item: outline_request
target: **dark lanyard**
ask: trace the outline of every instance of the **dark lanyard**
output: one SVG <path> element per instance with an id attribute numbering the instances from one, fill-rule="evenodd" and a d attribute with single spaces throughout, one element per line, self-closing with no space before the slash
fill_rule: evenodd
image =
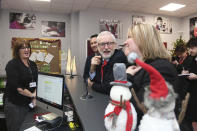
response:
<path id="1" fill-rule="evenodd" d="M 28 66 L 28 68 L 31 75 L 32 81 L 33 83 L 33 73 L 31 67 L 31 65 L 28 59 L 29 68 Z"/>

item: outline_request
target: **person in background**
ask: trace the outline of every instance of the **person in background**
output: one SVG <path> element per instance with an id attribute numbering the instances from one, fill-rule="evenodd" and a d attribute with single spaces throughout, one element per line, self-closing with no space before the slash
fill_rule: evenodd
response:
<path id="1" fill-rule="evenodd" d="M 196 38 L 192 38 L 188 41 L 187 46 L 189 48 L 189 52 L 192 57 L 192 62 L 189 70 L 186 70 L 181 73 L 185 74 L 183 73 L 187 73 L 191 74 L 186 78 L 189 80 L 189 85 L 190 99 L 189 101 L 187 110 L 186 114 L 186 118 L 191 124 L 193 121 L 193 125 L 194 131 L 196 131 L 197 129 L 197 108 L 196 103 L 197 97 L 196 92 L 197 94 L 197 38 L 195 37 Z"/>
<path id="2" fill-rule="evenodd" d="M 104 31 L 100 33 L 97 38 L 98 45 L 98 49 L 99 53 L 101 56 L 94 56 L 91 60 L 90 75 L 90 79 L 92 83 L 92 89 L 99 92 L 107 94 L 111 93 L 110 92 L 111 87 L 110 82 L 114 81 L 113 70 L 113 65 L 116 63 L 123 63 L 127 64 L 127 59 L 123 52 L 121 50 L 117 50 L 117 45 L 116 40 L 114 36 L 111 32 L 107 31 Z"/>
<path id="3" fill-rule="evenodd" d="M 170 61 L 170 56 L 165 48 L 163 43 L 162 42 L 159 34 L 155 27 L 153 25 L 145 24 L 137 24 L 129 29 L 128 34 L 128 38 L 122 46 L 125 54 L 127 56 L 132 52 L 134 52 L 138 54 L 140 60 L 152 66 L 158 71 L 159 71 L 163 78 L 171 84 L 174 88 L 176 92 L 176 88 L 178 80 L 178 79 L 176 70 L 173 65 Z M 132 82 L 132 88 L 134 89 L 137 96 L 141 103 L 144 101 L 143 98 L 145 90 L 145 87 L 149 85 L 150 83 L 150 79 L 148 73 L 138 65 L 133 65 L 128 67 L 126 71 L 128 75 L 128 77 L 127 75 L 128 80 Z M 143 115 L 143 109 L 145 109 L 137 105 L 137 104 L 132 97 L 132 103 L 134 103 L 135 108 L 137 112 L 138 117 L 138 125 L 139 125 Z"/>
<path id="4" fill-rule="evenodd" d="M 91 48 L 94 53 L 93 55 L 87 57 L 86 60 L 84 70 L 83 77 L 85 82 L 89 84 L 88 85 L 92 86 L 90 85 L 94 84 L 90 81 L 89 77 L 89 73 L 91 64 L 91 61 L 92 57 L 99 55 L 97 45 L 98 47 L 97 38 L 98 34 L 95 34 L 91 36 L 90 39 L 90 44 Z"/>
<path id="5" fill-rule="evenodd" d="M 29 42 L 16 42 L 13 48 L 13 54 L 14 58 L 8 62 L 5 69 L 6 71 L 7 81 L 5 90 L 4 101 L 5 101 L 4 106 L 4 110 L 6 119 L 6 123 L 8 131 L 19 131 L 20 128 L 24 120 L 26 115 L 30 108 L 28 104 L 33 103 L 35 107 L 36 87 L 37 76 L 38 72 L 36 64 L 33 61 L 29 60 L 30 54 L 31 54 L 31 50 Z"/>
<path id="6" fill-rule="evenodd" d="M 175 54 L 176 56 L 174 60 L 172 60 L 172 62 L 175 66 L 177 70 L 178 73 L 181 74 L 182 70 L 189 70 L 189 69 L 191 65 L 192 58 L 188 53 L 186 45 L 182 44 L 178 45 L 175 49 Z"/>
<path id="7" fill-rule="evenodd" d="M 188 51 L 186 45 L 183 43 L 181 44 L 176 47 L 174 52 L 175 56 L 175 57 L 172 58 L 172 62 L 176 68 L 176 69 L 178 73 L 179 74 L 180 74 L 186 70 L 189 70 L 191 66 L 192 58 L 188 53 Z M 182 104 L 180 103 L 184 100 L 187 93 L 188 93 L 189 85 L 189 80 L 183 75 L 178 77 L 179 81 L 179 85 L 178 88 L 179 86 L 178 92 L 179 96 L 178 97 L 177 103 L 179 103 L 181 104 L 177 104 L 180 105 Z M 183 122 L 188 124 L 191 129 L 189 129 L 189 130 L 193 130 L 192 129 L 191 121 L 190 123 L 189 120 L 184 119 L 185 122 Z M 187 128 L 183 123 L 181 126 L 182 131 L 183 130 L 184 131 L 184 130 L 188 130 Z M 180 106 L 179 108 L 181 108 Z"/>

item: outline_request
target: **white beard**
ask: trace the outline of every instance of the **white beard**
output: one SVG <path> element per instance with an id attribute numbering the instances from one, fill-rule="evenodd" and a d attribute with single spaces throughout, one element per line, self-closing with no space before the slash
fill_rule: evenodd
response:
<path id="1" fill-rule="evenodd" d="M 172 119 L 160 118 L 150 116 L 147 112 L 147 114 L 145 114 L 140 122 L 139 129 L 139 131 L 180 131 L 180 129 L 177 121 L 176 118 Z"/>
<path id="2" fill-rule="evenodd" d="M 116 125 L 115 128 L 113 128 L 112 123 L 113 118 L 111 119 L 110 117 L 106 117 L 104 120 L 105 126 L 108 131 L 126 131 L 127 115 L 127 114 L 126 110 L 122 109 L 120 113 L 117 117 Z M 132 112 L 133 122 L 131 131 L 134 131 L 136 127 L 137 121 L 137 114 L 134 107 L 132 103 L 130 103 Z M 109 103 L 105 111 L 105 115 L 109 113 L 110 112 L 114 111 L 115 106 L 110 103 Z"/>

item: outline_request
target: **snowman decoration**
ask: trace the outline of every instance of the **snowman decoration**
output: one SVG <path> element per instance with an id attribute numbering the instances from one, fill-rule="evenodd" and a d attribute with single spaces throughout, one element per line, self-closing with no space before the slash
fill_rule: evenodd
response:
<path id="1" fill-rule="evenodd" d="M 139 131 L 180 131 L 180 129 L 174 112 L 176 95 L 171 85 L 167 82 L 166 83 L 164 79 L 162 76 L 156 69 L 149 65 L 139 60 L 137 54 L 133 53 L 130 53 L 128 57 L 128 61 L 131 63 L 135 62 L 137 64 L 143 68 L 149 73 L 150 79 L 150 86 L 149 86 L 145 88 L 144 99 L 144 103 L 148 111 L 143 117 L 140 123 L 139 127 Z"/>
<path id="2" fill-rule="evenodd" d="M 132 95 L 130 91 L 129 86 L 131 86 L 131 83 L 127 81 L 126 68 L 125 64 L 121 63 L 115 63 L 113 67 L 113 72 L 115 80 L 109 84 L 113 85 L 110 92 L 110 97 L 112 101 L 109 103 L 105 111 L 104 121 L 106 129 L 109 131 L 134 131 L 136 127 L 137 121 L 137 114 L 133 105 L 129 100 L 131 99 Z"/>

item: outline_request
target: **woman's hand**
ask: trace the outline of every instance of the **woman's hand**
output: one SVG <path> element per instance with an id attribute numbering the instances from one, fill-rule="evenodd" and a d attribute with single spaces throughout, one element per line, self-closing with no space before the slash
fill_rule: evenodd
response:
<path id="1" fill-rule="evenodd" d="M 126 73 L 128 73 L 132 75 L 132 76 L 136 74 L 141 68 L 140 66 L 129 66 L 126 71 Z"/>
<path id="2" fill-rule="evenodd" d="M 179 64 L 177 60 L 172 61 L 173 64 L 177 66 Z"/>
<path id="3" fill-rule="evenodd" d="M 182 70 L 181 74 L 189 74 L 189 71 L 187 70 Z"/>
<path id="4" fill-rule="evenodd" d="M 32 102 L 35 108 L 36 104 L 36 98 L 33 98 Z"/>

